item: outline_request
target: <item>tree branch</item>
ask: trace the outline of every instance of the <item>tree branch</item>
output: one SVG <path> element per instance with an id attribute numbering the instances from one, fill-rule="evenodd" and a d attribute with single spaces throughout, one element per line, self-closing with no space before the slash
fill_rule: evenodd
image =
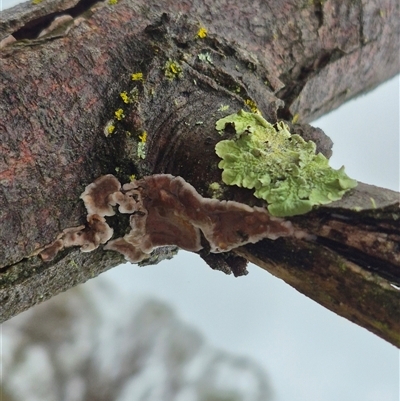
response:
<path id="1" fill-rule="evenodd" d="M 0 315 L 4 320 L 121 262 L 120 255 L 99 249 L 89 254 L 81 254 L 75 249 L 64 250 L 53 262 L 43 263 L 36 254 L 39 249 L 52 242 L 63 229 L 85 223 L 85 212 L 79 197 L 85 186 L 102 174 L 115 173 L 122 182 L 127 182 L 131 174 L 142 176 L 157 173 L 181 175 L 204 196 L 209 196 L 209 184 L 222 179 L 214 146 L 220 139 L 214 123 L 227 113 L 225 107 L 233 112 L 255 103 L 268 121 L 282 119 L 298 121 L 291 129 L 317 141 L 318 150 L 329 156 L 331 142 L 322 132 L 305 124 L 358 94 L 369 90 L 398 72 L 397 51 L 400 20 L 396 1 L 386 2 L 384 10 L 374 2 L 326 2 L 322 5 L 296 4 L 289 6 L 287 2 L 230 2 L 229 6 L 200 0 L 188 2 L 154 2 L 135 0 L 112 6 L 102 3 L 56 1 L 45 15 L 43 7 L 26 3 L 3 13 L 0 28 L 0 41 L 11 35 L 0 50 L 0 226 Z M 316 236 L 316 241 L 284 240 L 246 246 L 236 252 L 276 274 L 318 302 L 399 346 L 398 327 L 398 290 L 390 284 L 399 284 L 399 267 L 398 197 L 390 191 L 361 185 L 342 201 L 292 220 L 296 225 Z M 253 205 L 258 202 L 249 191 L 234 187 L 225 189 L 224 198 Z M 63 25 L 39 38 L 39 31 L 63 10 L 72 16 Z M 148 134 L 144 160 L 137 150 L 145 130 Z M 123 223 L 113 219 L 111 223 L 117 236 L 124 232 Z M 197 34 L 202 25 L 209 31 L 204 39 Z M 132 81 L 131 73 L 143 73 L 143 80 Z M 130 102 L 126 105 L 120 95 L 123 91 L 130 95 Z M 104 134 L 112 124 L 116 131 L 108 138 Z M 123 109 L 124 119 L 118 120 L 114 111 Z M 182 72 L 167 71 L 171 62 Z"/>

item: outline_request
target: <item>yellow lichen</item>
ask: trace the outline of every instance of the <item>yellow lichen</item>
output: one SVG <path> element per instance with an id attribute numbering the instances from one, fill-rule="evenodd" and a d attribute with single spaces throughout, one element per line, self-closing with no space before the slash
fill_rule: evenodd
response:
<path id="1" fill-rule="evenodd" d="M 118 120 L 122 120 L 125 117 L 123 113 L 124 113 L 123 109 L 119 108 L 121 109 L 116 110 L 114 114 L 115 114 L 115 118 Z"/>
<path id="2" fill-rule="evenodd" d="M 118 3 L 118 0 L 109 0 L 108 3 L 110 5 L 114 5 Z"/>
<path id="3" fill-rule="evenodd" d="M 32 0 L 32 4 L 36 5 L 40 4 L 43 0 Z"/>
<path id="4" fill-rule="evenodd" d="M 293 117 L 292 119 L 292 123 L 295 124 L 298 122 L 300 116 L 299 113 L 296 113 Z"/>
<path id="5" fill-rule="evenodd" d="M 169 80 L 173 80 L 177 77 L 181 77 L 182 75 L 182 69 L 179 63 L 176 61 L 170 59 L 165 63 L 164 70 L 165 75 Z"/>
<path id="6" fill-rule="evenodd" d="M 132 81 L 142 81 L 144 80 L 143 75 L 143 73 L 142 72 L 138 72 L 136 73 L 132 73 L 131 76 Z"/>
<path id="7" fill-rule="evenodd" d="M 136 175 L 134 174 L 133 174 L 129 176 L 130 181 L 134 181 L 136 179 Z"/>
<path id="8" fill-rule="evenodd" d="M 114 133 L 116 127 L 115 126 L 114 120 L 109 120 L 106 124 L 104 129 L 104 133 L 107 137 Z"/>
<path id="9" fill-rule="evenodd" d="M 201 39 L 203 39 L 207 37 L 207 30 L 204 26 L 200 27 L 197 33 L 197 36 Z"/>
<path id="10" fill-rule="evenodd" d="M 142 143 L 146 143 L 147 139 L 147 133 L 145 130 L 140 136 L 139 134 L 139 139 L 140 139 Z"/>
<path id="11" fill-rule="evenodd" d="M 245 104 L 249 107 L 252 112 L 257 114 L 261 114 L 256 104 L 253 100 L 249 99 L 248 98 L 245 102 Z"/>
<path id="12" fill-rule="evenodd" d="M 123 102 L 127 104 L 130 103 L 130 99 L 126 91 L 120 93 L 120 97 L 122 98 Z"/>

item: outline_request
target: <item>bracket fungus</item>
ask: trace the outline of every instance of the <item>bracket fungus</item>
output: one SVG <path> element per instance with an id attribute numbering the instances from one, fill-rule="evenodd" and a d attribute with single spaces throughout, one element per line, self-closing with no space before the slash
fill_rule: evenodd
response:
<path id="1" fill-rule="evenodd" d="M 113 216 L 115 213 L 111 204 L 112 203 L 111 198 L 114 193 L 118 193 L 121 187 L 120 182 L 113 175 L 110 174 L 100 177 L 86 187 L 85 190 L 80 197 L 84 202 L 86 208 L 89 215 L 92 214 L 98 214 L 101 216 Z"/>
<path id="2" fill-rule="evenodd" d="M 97 214 L 89 214 L 87 217 L 87 224 L 85 225 L 65 229 L 57 238 L 53 243 L 45 247 L 39 254 L 44 261 L 50 261 L 56 256 L 58 252 L 64 248 L 75 246 L 80 246 L 82 252 L 89 252 L 94 250 L 101 244 L 105 244 L 113 236 L 113 230 L 107 223 L 104 217 Z"/>
<path id="3" fill-rule="evenodd" d="M 146 177 L 132 182 L 123 186 L 124 195 L 137 199 L 137 211 L 133 212 L 130 218 L 131 232 L 120 239 L 110 241 L 104 249 L 121 251 L 130 262 L 137 262 L 147 257 L 155 247 L 169 245 L 175 245 L 187 251 L 198 252 L 203 248 L 201 241 L 202 236 L 206 239 L 211 252 L 215 253 L 226 252 L 250 242 L 256 242 L 264 238 L 274 239 L 293 234 L 291 223 L 271 216 L 265 209 L 257 207 L 252 208 L 244 204 L 232 201 L 221 201 L 214 199 L 203 198 L 194 188 L 182 178 L 166 174 L 159 174 Z M 138 258 L 138 249 L 143 253 Z"/>
<path id="4" fill-rule="evenodd" d="M 167 174 L 158 174 L 135 180 L 122 186 L 112 174 L 100 177 L 87 187 L 81 196 L 88 211 L 88 225 L 64 231 L 55 242 L 44 249 L 41 253 L 43 260 L 51 260 L 61 248 L 71 246 L 81 246 L 81 251 L 90 251 L 95 249 L 101 244 L 106 244 L 104 249 L 118 251 L 130 262 L 136 263 L 148 258 L 153 250 L 158 247 L 174 245 L 191 252 L 214 253 L 227 252 L 247 243 L 254 243 L 264 238 L 273 239 L 294 235 L 294 230 L 291 223 L 280 218 L 271 216 L 265 208 L 253 207 L 238 202 L 204 198 L 188 183 L 181 177 L 177 177 Z M 109 241 L 114 232 L 108 225 L 104 217 L 115 215 L 114 207 L 118 205 L 120 213 L 130 214 L 130 232 L 123 237 Z"/>

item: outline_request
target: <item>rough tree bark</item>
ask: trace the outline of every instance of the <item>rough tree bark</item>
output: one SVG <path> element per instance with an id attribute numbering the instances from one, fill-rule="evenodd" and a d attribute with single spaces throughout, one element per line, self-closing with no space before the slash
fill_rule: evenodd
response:
<path id="1" fill-rule="evenodd" d="M 113 173 L 124 183 L 132 173 L 141 176 L 164 172 L 182 176 L 204 196 L 209 196 L 208 185 L 222 178 L 213 146 L 221 139 L 215 129 L 215 121 L 227 114 L 219 106 L 228 106 L 231 113 L 255 103 L 267 120 L 274 122 L 280 119 L 293 122 L 291 130 L 317 142 L 319 150 L 329 156 L 331 141 L 319 130 L 306 124 L 355 96 L 371 89 L 398 72 L 399 28 L 400 22 L 398 1 L 307 1 L 290 3 L 286 1 L 200 0 L 183 1 L 121 0 L 115 5 L 87 0 L 45 0 L 37 5 L 27 3 L 4 12 L 0 17 L 0 48 L 0 312 L 2 322 L 35 304 L 88 279 L 122 262 L 120 254 L 99 249 L 85 254 L 74 248 L 65 249 L 51 262 L 43 263 L 36 251 L 53 241 L 62 230 L 85 223 L 85 210 L 79 197 L 85 186 L 102 174 Z M 297 226 L 316 236 L 312 242 L 293 238 L 261 242 L 238 249 L 234 252 L 271 272 L 319 303 L 400 347 L 399 274 L 400 254 L 399 202 L 397 193 L 361 183 L 342 200 L 290 220 Z M 258 204 L 251 191 L 231 187 L 224 192 L 224 197 L 252 205 Z M 118 108 L 123 108 L 125 116 L 112 136 L 105 137 L 104 129 Z M 56 17 L 63 14 L 72 15 L 59 27 L 38 39 L 38 35 Z M 144 130 L 148 133 L 145 159 L 138 157 L 137 147 Z M 130 90 L 135 102 L 125 105 L 119 95 Z M 117 237 L 124 233 L 123 224 L 111 218 Z M 130 74 L 142 72 L 144 80 L 131 81 Z M 168 249 L 154 258 L 170 257 L 173 252 Z M 167 78 L 168 61 L 175 64 Z M 198 35 L 201 26 L 207 29 L 207 35 Z"/>

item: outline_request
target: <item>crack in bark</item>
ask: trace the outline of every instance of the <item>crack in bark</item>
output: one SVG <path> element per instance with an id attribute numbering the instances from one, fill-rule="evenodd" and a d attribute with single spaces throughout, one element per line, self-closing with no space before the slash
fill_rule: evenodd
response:
<path id="1" fill-rule="evenodd" d="M 74 18 L 78 17 L 88 11 L 92 6 L 101 1 L 102 0 L 80 0 L 76 5 L 67 9 L 61 11 L 57 11 L 31 20 L 27 22 L 21 27 L 17 30 L 11 33 L 17 41 L 25 39 L 33 39 L 37 38 L 41 31 L 49 26 L 55 18 L 64 15 L 69 15 Z"/>
<path id="2" fill-rule="evenodd" d="M 352 262 L 368 271 L 377 275 L 384 279 L 389 281 L 393 284 L 400 285 L 400 277 L 398 273 L 399 267 L 394 264 L 371 255 L 365 253 L 365 252 L 336 241 L 332 239 L 318 236 L 316 242 L 330 249 L 347 260 Z"/>
<path id="3" fill-rule="evenodd" d="M 361 47 L 365 45 L 366 44 L 366 40 L 364 34 L 364 25 L 363 27 L 364 19 L 364 8 L 361 0 L 360 0 L 357 2 L 359 5 L 359 39 Z"/>
<path id="4" fill-rule="evenodd" d="M 336 61 L 347 54 L 340 49 L 336 48 L 330 51 L 323 52 L 301 68 L 298 73 L 292 70 L 279 77 L 283 82 L 292 82 L 292 84 L 288 85 L 277 93 L 276 96 L 285 102 L 285 107 L 279 110 L 278 115 L 279 118 L 285 119 L 290 121 L 293 117 L 290 111 L 290 107 L 292 103 L 301 92 L 306 84 L 313 75 L 317 75 L 319 71 L 324 69 L 327 65 Z M 324 108 L 331 100 L 321 105 L 317 110 Z M 333 101 L 337 101 L 337 98 L 343 94 L 341 93 L 336 95 Z M 347 92 L 344 90 L 343 95 L 347 96 Z"/>
<path id="5" fill-rule="evenodd" d="M 318 21 L 318 28 L 319 28 L 323 25 L 324 21 L 323 14 L 323 6 L 322 8 L 323 1 L 318 0 L 314 0 L 316 1 L 313 1 L 314 7 L 314 13 Z"/>

